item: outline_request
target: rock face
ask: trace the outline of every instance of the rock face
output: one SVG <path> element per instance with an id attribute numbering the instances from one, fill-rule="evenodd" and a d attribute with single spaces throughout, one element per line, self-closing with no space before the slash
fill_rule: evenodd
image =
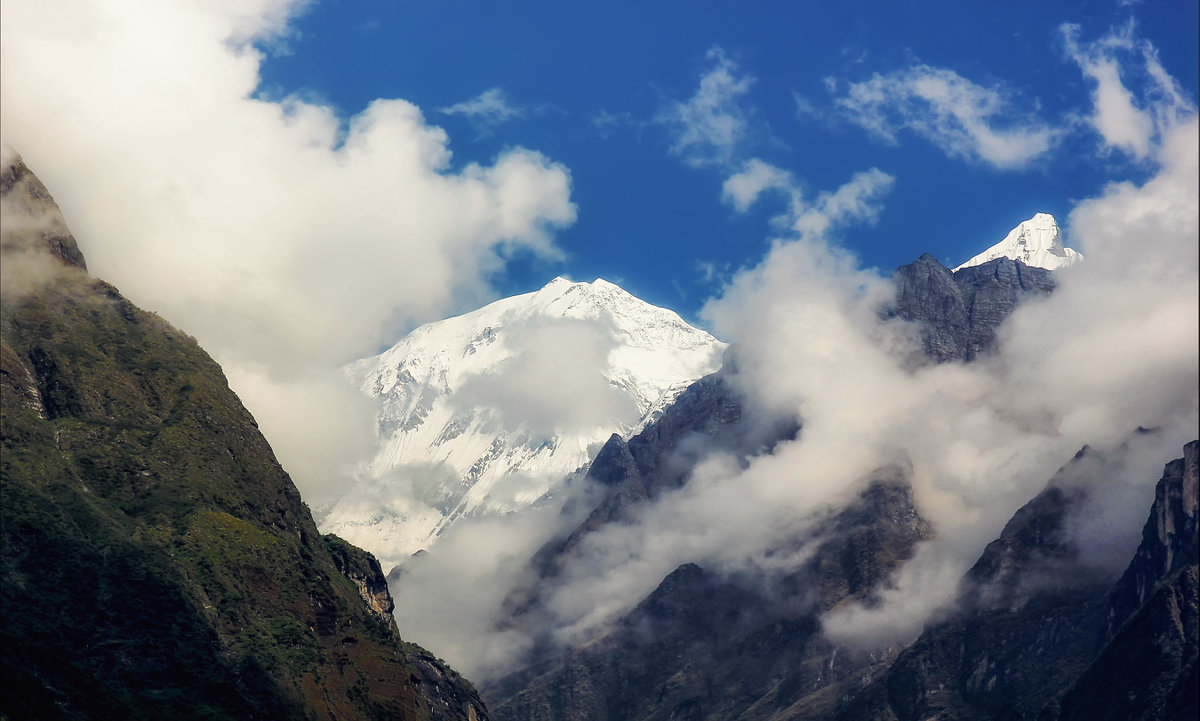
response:
<path id="1" fill-rule="evenodd" d="M 932 255 L 925 254 L 915 262 L 897 269 L 893 275 L 897 290 L 896 303 L 889 313 L 920 324 L 925 354 L 937 362 L 956 360 L 970 361 L 993 348 L 995 331 L 1021 302 L 1053 291 L 1055 283 L 1051 272 L 1002 257 L 952 272 L 943 266 Z"/>
<path id="2" fill-rule="evenodd" d="M 841 654 L 821 635 L 817 615 L 852 599 L 867 599 L 891 571 L 910 556 L 916 543 L 928 536 L 929 528 L 916 513 L 906 479 L 899 468 L 883 469 L 853 504 L 822 523 L 809 538 L 823 539 L 807 561 L 799 567 L 769 579 L 712 573 L 692 563 L 677 567 L 643 602 L 592 641 L 491 687 L 487 692 L 497 719 L 585 719 L 589 721 L 696 719 L 771 719 L 821 690 L 849 679 L 866 661 L 851 654 Z M 795 538 L 797 548 L 808 538 Z"/>
<path id="3" fill-rule="evenodd" d="M 821 613 L 852 600 L 869 606 L 895 570 L 931 532 L 914 508 L 903 468 L 883 469 L 857 500 L 830 517 L 806 539 L 824 539 L 799 567 L 763 579 L 686 563 L 665 578 L 647 599 L 586 642 L 561 652 L 547 647 L 532 665 L 483 689 L 497 718 L 516 720 L 767 719 L 921 720 L 925 719 L 1194 718 L 1196 714 L 1196 443 L 1166 469 L 1137 556 L 1122 579 L 1083 563 L 1070 529 L 1087 502 L 1089 470 L 1111 464 L 1086 447 L 1013 517 L 961 581 L 953 608 L 934 619 L 914 643 L 869 654 L 836 645 L 819 632 Z M 509 597 L 513 623 L 520 625 L 540 612 L 560 575 L 566 575 L 588 533 L 635 519 L 640 506 L 688 483 L 693 468 L 714 448 L 746 460 L 804 432 L 796 418 L 767 422 L 748 411 L 725 370 L 693 384 L 659 420 L 628 440 L 614 435 L 597 456 L 588 475 L 604 493 L 590 516 L 571 533 L 543 547 L 532 563 L 533 584 Z M 928 362 L 970 361 L 992 350 L 996 330 L 1018 304 L 1054 291 L 1051 273 L 1002 257 L 953 273 L 928 255 L 896 271 L 897 301 L 889 313 L 919 324 Z"/>
<path id="4" fill-rule="evenodd" d="M 586 534 L 608 523 L 628 520 L 630 513 L 640 504 L 685 484 L 695 463 L 709 453 L 716 451 L 734 452 L 742 461 L 769 450 L 781 441 L 795 438 L 800 426 L 794 419 L 761 420 L 743 418 L 743 401 L 723 374 L 717 372 L 694 383 L 657 419 L 627 441 L 617 434 L 612 435 L 588 468 L 587 477 L 605 489 L 602 499 L 583 523 L 568 536 L 548 544 L 534 557 L 540 576 L 554 575 Z"/>
<path id="5" fill-rule="evenodd" d="M 1197 534 L 1197 491 L 1199 443 L 1193 442 L 1185 447 L 1183 457 L 1168 464 L 1156 488 L 1156 496 L 1136 555 L 1109 597 L 1106 631 L 1107 645 L 1077 681 L 1043 713 L 1043 718 L 1082 721 L 1086 719 L 1195 719 L 1200 713 L 1198 690 L 1198 656 L 1200 615 Z"/>
<path id="6" fill-rule="evenodd" d="M 963 578 L 953 614 L 928 626 L 919 638 L 899 655 L 895 662 L 841 710 L 839 719 L 884 718 L 908 721 L 931 718 L 1034 719 L 1048 700 L 1076 678 L 1102 646 L 1106 593 L 1112 581 L 1077 569 L 1078 549 L 1068 536 L 1068 516 L 1086 497 L 1086 486 L 1067 482 L 1090 458 L 1086 448 L 1035 497 L 1018 511 Z"/>
<path id="7" fill-rule="evenodd" d="M 86 274 L 81 256 L 41 183 L 17 160 L 4 169 L 4 301 L 0 316 L 0 443 L 4 444 L 0 472 L 0 614 L 4 619 L 0 649 L 0 716 L 13 719 L 168 718 L 241 719 L 486 719 L 485 707 L 468 684 L 417 647 L 402 642 L 386 610 L 391 602 L 375 559 L 339 540 L 322 538 L 299 494 L 217 366 L 193 339 L 124 299 L 114 288 Z M 10 276 L 38 282 L 8 283 Z"/>

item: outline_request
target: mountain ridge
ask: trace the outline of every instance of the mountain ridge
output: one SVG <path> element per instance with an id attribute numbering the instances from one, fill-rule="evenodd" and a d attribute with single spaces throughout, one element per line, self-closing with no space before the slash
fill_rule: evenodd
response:
<path id="1" fill-rule="evenodd" d="M 487 711 L 472 686 L 424 650 L 402 641 L 389 614 L 386 585 L 370 554 L 319 532 L 298 492 L 216 363 L 191 337 L 130 303 L 113 286 L 90 276 L 53 200 L 20 159 L 5 155 L 11 163 L 3 169 L 3 303 L 0 307 L 0 474 L 0 616 L 0 716 L 13 719 L 162 718 L 247 719 L 487 719 Z"/>

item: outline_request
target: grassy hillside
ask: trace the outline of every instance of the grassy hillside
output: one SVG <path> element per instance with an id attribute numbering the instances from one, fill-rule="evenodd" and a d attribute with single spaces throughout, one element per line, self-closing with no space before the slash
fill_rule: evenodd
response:
<path id="1" fill-rule="evenodd" d="M 0 318 L 0 541 L 0 614 L 3 618 L 0 711 L 9 718 L 193 718 L 216 719 L 481 718 L 486 715 L 472 687 L 418 648 L 402 643 L 389 613 L 381 611 L 368 555 L 342 542 L 321 537 L 296 489 L 215 363 L 189 336 L 134 306 L 59 250 L 75 242 L 59 233 L 42 248 L 32 229 L 23 238 L 4 232 L 5 283 L 13 287 L 13 267 L 33 259 L 56 263 L 53 274 L 4 294 Z M 5 211 L 58 213 L 41 184 L 19 163 L 4 170 Z"/>

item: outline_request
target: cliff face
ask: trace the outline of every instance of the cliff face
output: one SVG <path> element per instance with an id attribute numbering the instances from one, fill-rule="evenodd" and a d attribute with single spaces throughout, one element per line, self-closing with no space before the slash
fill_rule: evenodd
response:
<path id="1" fill-rule="evenodd" d="M 1079 721 L 1086 719 L 1195 719 L 1200 713 L 1198 650 L 1200 646 L 1200 570 L 1197 545 L 1197 518 L 1200 506 L 1197 501 L 1199 443 L 1191 442 L 1184 449 L 1184 456 L 1167 464 L 1143 532 L 1143 538 L 1132 562 L 1110 594 L 1107 610 L 1106 646 L 1075 683 L 1044 711 L 1043 718 Z"/>
<path id="2" fill-rule="evenodd" d="M 1147 521 L 1141 546 L 1120 581 L 1115 585 L 1072 564 L 1077 552 L 1066 531 L 1066 516 L 1081 503 L 1086 486 L 1070 488 L 1053 479 L 1044 491 L 1019 510 L 963 580 L 955 614 L 931 625 L 882 674 L 846 702 L 837 719 L 933 719 L 1090 719 L 1194 719 L 1197 714 L 1197 631 L 1200 615 L 1197 605 L 1196 498 L 1197 442 L 1185 446 L 1184 457 L 1167 463 Z M 1063 471 L 1068 472 L 1091 452 L 1085 449 Z"/>
<path id="3" fill-rule="evenodd" d="M 402 642 L 386 609 L 391 603 L 377 563 L 364 553 L 334 539 L 322 539 L 296 489 L 213 360 L 188 336 L 131 304 L 111 286 L 86 274 L 82 256 L 41 184 L 19 160 L 3 170 L 5 288 L 0 319 L 0 410 L 2 538 L 0 608 L 4 621 L 0 714 L 10 718 L 214 718 L 247 719 L 487 718 L 484 707 L 468 684 L 423 651 Z"/>
<path id="4" fill-rule="evenodd" d="M 694 719 L 783 719 L 788 709 L 807 700 L 828 712 L 820 692 L 852 680 L 872 660 L 839 650 L 822 636 L 818 617 L 836 605 L 854 600 L 868 600 L 931 531 L 915 510 L 903 468 L 882 468 L 855 501 L 779 551 L 786 555 L 819 538 L 807 560 L 798 567 L 776 574 L 724 574 L 686 563 L 667 576 L 645 600 L 593 640 L 493 685 L 487 692 L 497 719 L 527 720 L 576 719 L 591 721 Z"/>
<path id="5" fill-rule="evenodd" d="M 896 270 L 893 277 L 897 290 L 896 302 L 891 314 L 919 323 L 926 356 L 937 362 L 956 360 L 970 361 L 991 349 L 997 328 L 1022 300 L 1054 291 L 1055 283 L 1051 271 L 1031 267 L 1006 258 L 1000 258 L 952 272 L 930 255 L 926 254 L 917 260 Z"/>

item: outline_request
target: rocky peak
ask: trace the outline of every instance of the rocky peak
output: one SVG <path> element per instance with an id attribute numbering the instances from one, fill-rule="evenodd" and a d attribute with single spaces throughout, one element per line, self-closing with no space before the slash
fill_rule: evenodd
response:
<path id="1" fill-rule="evenodd" d="M 6 144 L 0 154 L 0 201 L 3 205 L 4 226 L 0 231 L 0 245 L 12 260 L 12 253 L 48 253 L 63 263 L 86 271 L 86 263 L 74 238 L 68 230 L 61 211 L 44 185 L 28 168 L 20 156 Z"/>
<path id="2" fill-rule="evenodd" d="M 991 350 L 997 328 L 1025 298 L 1051 292 L 1056 285 L 1051 272 L 1043 268 L 1031 267 L 1018 260 L 1000 257 L 952 272 L 927 253 L 914 262 L 899 268 L 892 274 L 897 296 L 894 305 L 887 313 L 919 324 L 926 357 L 936 362 L 957 360 L 969 361 Z"/>

